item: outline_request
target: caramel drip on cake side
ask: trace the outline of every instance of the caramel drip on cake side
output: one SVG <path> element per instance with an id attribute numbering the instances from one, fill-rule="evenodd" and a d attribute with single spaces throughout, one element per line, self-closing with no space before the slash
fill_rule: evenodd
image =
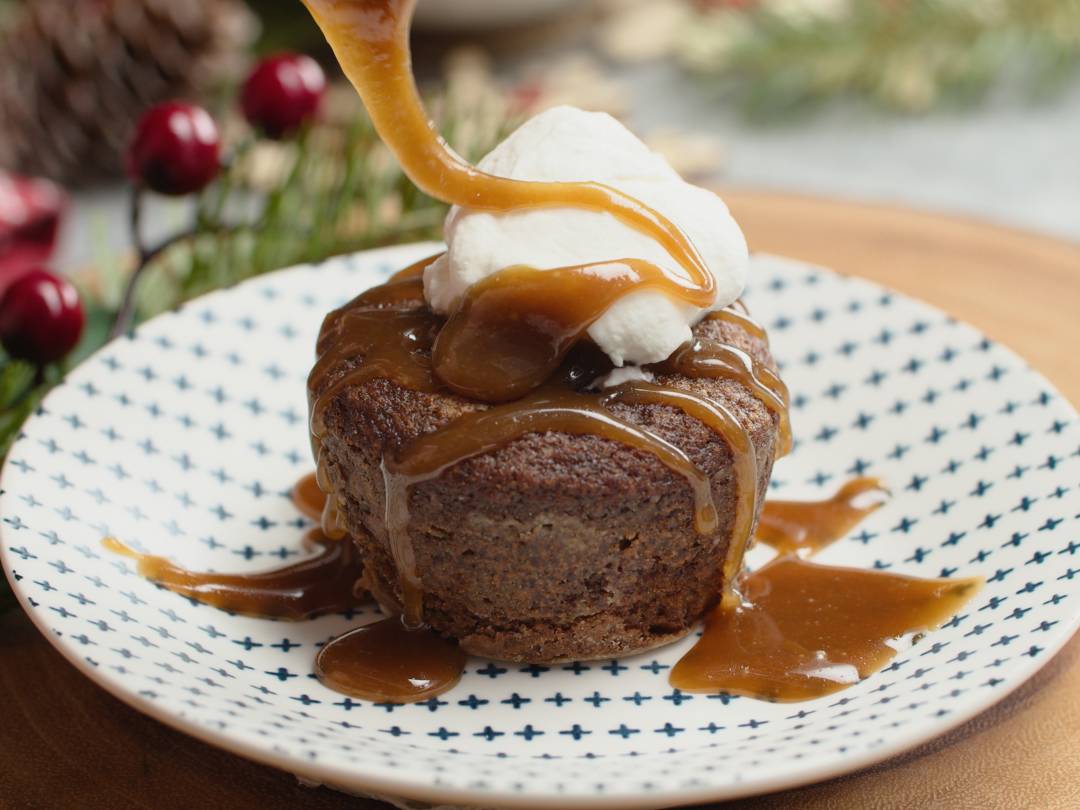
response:
<path id="1" fill-rule="evenodd" d="M 682 410 L 710 428 L 726 442 L 731 449 L 735 478 L 736 508 L 723 570 L 723 581 L 727 584 L 722 593 L 722 606 L 731 607 L 739 600 L 733 586 L 742 567 L 744 556 L 750 541 L 757 501 L 757 460 L 751 437 L 734 416 L 720 403 L 684 390 L 664 387 L 642 382 L 626 383 L 613 390 L 608 400 L 629 403 L 664 405 Z"/>
<path id="2" fill-rule="evenodd" d="M 679 348 L 668 360 L 656 365 L 658 369 L 693 377 L 721 377 L 736 380 L 749 389 L 779 420 L 780 439 L 775 452 L 778 458 L 790 452 L 793 441 L 789 412 L 789 393 L 786 386 L 774 371 L 753 359 L 745 352 L 735 347 L 710 340 L 695 340 Z"/>
<path id="3" fill-rule="evenodd" d="M 716 530 L 718 517 L 712 500 L 710 479 L 680 449 L 653 432 L 622 420 L 609 411 L 606 406 L 616 401 L 660 401 L 688 411 L 697 407 L 702 414 L 710 406 L 707 401 L 688 394 L 684 402 L 675 390 L 642 391 L 637 398 L 633 389 L 613 389 L 606 393 L 588 394 L 552 385 L 520 401 L 462 416 L 437 432 L 420 436 L 405 447 L 397 457 L 383 460 L 391 506 L 387 509 L 391 530 L 404 533 L 408 522 L 406 490 L 413 485 L 434 478 L 461 461 L 496 450 L 529 433 L 558 432 L 580 435 L 593 435 L 612 440 L 654 455 L 670 469 L 685 478 L 694 493 L 696 530 L 705 535 Z"/>
<path id="4" fill-rule="evenodd" d="M 303 477 L 294 487 L 291 496 L 294 504 L 301 513 L 311 519 L 317 521 L 321 519 L 328 498 L 319 483 L 317 474 L 313 473 Z"/>

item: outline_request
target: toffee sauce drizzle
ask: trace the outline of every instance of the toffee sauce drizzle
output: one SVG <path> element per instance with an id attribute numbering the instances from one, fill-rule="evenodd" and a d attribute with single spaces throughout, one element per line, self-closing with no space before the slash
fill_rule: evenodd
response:
<path id="1" fill-rule="evenodd" d="M 620 420 L 603 406 L 613 401 L 550 383 L 574 346 L 612 303 L 633 290 L 653 289 L 704 310 L 715 301 L 714 279 L 685 235 L 662 215 L 616 190 L 596 183 L 544 183 L 517 181 L 484 174 L 452 152 L 435 131 L 424 110 L 412 75 L 407 32 L 416 0 L 304 0 L 366 106 L 379 133 L 416 186 L 446 202 L 490 211 L 512 211 L 558 206 L 604 211 L 657 240 L 674 257 L 685 277 L 674 276 L 652 263 L 632 258 L 545 270 L 520 266 L 506 268 L 473 286 L 443 326 L 425 310 L 419 276 L 428 260 L 332 314 L 324 325 L 317 362 L 309 379 L 313 444 L 321 480 L 326 478 L 321 449 L 327 405 L 343 388 L 381 376 L 418 391 L 450 390 L 475 400 L 507 404 L 464 418 L 384 460 L 386 524 L 399 575 L 405 625 L 422 625 L 422 592 L 408 535 L 408 490 L 413 484 L 435 477 L 452 464 L 504 444 L 527 432 L 552 430 L 603 435 L 651 453 L 688 480 L 695 494 L 695 526 L 705 534 L 715 531 L 717 519 L 709 480 L 682 452 L 654 434 Z M 739 351 L 718 345 L 692 347 L 685 355 L 686 372 L 737 379 L 750 387 L 781 420 L 781 450 L 790 445 L 784 385 Z M 618 396 L 708 413 L 710 423 L 741 458 L 752 454 L 753 448 L 742 426 L 718 405 L 673 389 L 625 389 Z M 737 573 L 757 502 L 742 494 L 728 573 Z M 739 491 L 752 493 L 756 485 L 749 461 L 739 460 Z M 341 531 L 335 503 L 328 504 L 324 531 Z M 742 317 L 757 334 L 764 330 Z"/>
<path id="2" fill-rule="evenodd" d="M 756 539 L 781 554 L 795 553 L 804 556 L 813 555 L 846 534 L 865 518 L 884 505 L 889 495 L 888 491 L 877 478 L 855 478 L 846 483 L 830 498 L 819 501 L 798 501 L 770 500 L 764 505 L 756 530 Z"/>
<path id="3" fill-rule="evenodd" d="M 815 564 L 794 555 L 782 555 L 746 577 L 740 586 L 745 602 L 731 611 L 716 607 L 706 616 L 704 635 L 673 669 L 668 680 L 673 687 L 690 692 L 723 692 L 782 702 L 809 700 L 838 691 L 877 671 L 897 654 L 889 642 L 906 635 L 933 629 L 955 614 L 980 587 L 982 579 L 923 579 L 878 571 Z"/>
<path id="4" fill-rule="evenodd" d="M 549 430 L 600 435 L 650 453 L 687 480 L 695 495 L 695 527 L 702 533 L 714 532 L 718 520 L 708 479 L 682 452 L 653 433 L 620 420 L 607 407 L 620 400 L 678 407 L 712 427 L 732 447 L 738 496 L 733 539 L 725 562 L 723 595 L 718 615 L 742 616 L 746 613 L 735 590 L 756 507 L 756 459 L 749 435 L 722 406 L 687 392 L 634 382 L 596 395 L 571 386 L 558 370 L 595 320 L 617 299 L 633 290 L 650 288 L 707 310 L 715 299 L 711 278 L 686 236 L 656 212 L 610 188 L 591 183 L 526 183 L 485 175 L 455 155 L 437 135 L 422 108 L 411 73 L 407 34 L 415 0 L 305 0 L 365 103 L 380 134 L 416 185 L 441 200 L 477 209 L 508 211 L 555 206 L 571 206 L 607 212 L 660 242 L 682 267 L 686 279 L 672 277 L 654 265 L 633 258 L 541 271 L 526 267 L 509 267 L 474 286 L 441 328 L 423 308 L 417 267 L 374 295 L 369 293 L 329 319 L 320 342 L 321 355 L 310 380 L 312 429 L 317 450 L 325 431 L 325 408 L 344 387 L 381 376 L 424 392 L 444 387 L 475 400 L 502 404 L 470 414 L 384 458 L 386 525 L 402 591 L 403 628 L 423 627 L 422 588 L 408 531 L 410 488 L 465 459 L 495 449 L 528 432 Z M 778 456 L 791 448 L 787 390 L 777 375 L 734 347 L 701 339 L 681 348 L 656 371 L 734 379 L 748 388 L 779 420 Z M 765 331 L 741 308 L 731 308 L 709 316 L 738 325 L 762 339 Z"/>
<path id="5" fill-rule="evenodd" d="M 363 601 L 363 589 L 360 582 L 363 566 L 357 547 L 350 541 L 333 541 L 316 528 L 305 536 L 305 546 L 318 552 L 313 556 L 278 569 L 250 574 L 225 574 L 189 571 L 162 557 L 140 553 L 114 538 L 105 538 L 102 543 L 106 549 L 135 560 L 138 574 L 175 593 L 230 612 L 264 618 L 274 618 L 299 621 L 318 614 L 345 611 Z"/>
<path id="6" fill-rule="evenodd" d="M 813 502 L 779 501 L 764 504 L 761 541 L 787 551 L 759 570 L 745 576 L 741 585 L 742 602 L 733 608 L 719 605 L 706 617 L 703 638 L 675 665 L 669 678 L 671 686 L 690 692 L 725 692 L 776 701 L 808 700 L 838 691 L 882 668 L 896 653 L 892 640 L 939 626 L 977 592 L 982 579 L 921 579 L 884 572 L 816 565 L 790 551 L 816 552 L 842 536 L 881 505 L 882 487 L 875 479 L 854 479 L 830 498 Z M 108 549 L 138 560 L 138 572 L 169 590 L 223 609 L 255 616 L 300 620 L 321 612 L 343 610 L 359 601 L 358 579 L 362 567 L 351 541 L 331 541 L 313 531 L 320 554 L 279 570 L 249 575 L 227 575 L 190 572 L 160 557 L 140 554 L 109 537 L 103 543 Z M 393 616 L 346 633 L 325 646 L 316 658 L 316 673 L 323 683 L 339 692 L 377 701 L 416 702 L 439 694 L 457 684 L 464 666 L 465 654 L 453 643 L 426 629 L 406 631 L 399 617 Z M 311 475 L 298 482 L 293 497 L 299 510 L 311 516 L 321 514 L 321 492 Z"/>

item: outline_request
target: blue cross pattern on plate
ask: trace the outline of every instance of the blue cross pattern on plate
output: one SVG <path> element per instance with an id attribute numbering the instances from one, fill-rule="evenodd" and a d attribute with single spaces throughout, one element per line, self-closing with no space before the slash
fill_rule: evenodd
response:
<path id="1" fill-rule="evenodd" d="M 986 576 L 986 585 L 961 614 L 897 656 L 883 671 L 836 695 L 805 703 L 775 704 L 725 695 L 687 694 L 669 687 L 667 675 L 694 637 L 637 658 L 536 667 L 472 659 L 458 688 L 423 703 L 405 706 L 352 700 L 321 687 L 311 673 L 315 652 L 332 636 L 378 615 L 372 606 L 296 624 L 230 615 L 157 588 L 99 545 L 106 534 L 194 569 L 255 571 L 296 559 L 308 521 L 293 508 L 288 491 L 312 466 L 306 425 L 305 382 L 323 313 L 438 247 L 430 243 L 369 252 L 274 274 L 197 300 L 153 321 L 89 359 L 46 399 L 12 449 L 3 473 L 0 512 L 4 566 L 26 611 L 64 655 L 105 689 L 148 714 L 221 747 L 345 789 L 449 802 L 544 807 L 556 801 L 611 807 L 657 806 L 742 795 L 807 782 L 864 766 L 938 735 L 991 705 L 1037 670 L 1073 633 L 1080 615 L 1080 443 L 1073 409 L 1050 384 L 1009 351 L 939 311 L 867 283 L 778 257 L 755 256 L 747 302 L 768 330 L 793 396 L 794 452 L 777 466 L 771 489 L 786 498 L 824 498 L 852 476 L 877 475 L 894 491 L 892 500 L 818 560 L 932 576 Z M 750 563 L 761 563 L 769 552 L 755 548 Z"/>

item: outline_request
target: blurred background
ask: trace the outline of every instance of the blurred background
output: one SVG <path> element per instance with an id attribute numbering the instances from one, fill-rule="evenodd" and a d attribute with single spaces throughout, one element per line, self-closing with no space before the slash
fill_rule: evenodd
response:
<path id="1" fill-rule="evenodd" d="M 415 62 L 433 113 L 458 150 L 478 158 L 521 118 L 554 103 L 611 111 L 697 182 L 904 204 L 1080 239 L 1080 0 L 419 0 L 414 41 Z M 139 298 L 146 315 L 186 297 L 277 266 L 346 250 L 437 234 L 442 208 L 413 194 L 375 139 L 300 0 L 0 0 L 0 282 L 41 260 L 76 278 L 90 310 L 113 311 L 134 263 L 123 156 L 140 115 L 153 104 L 179 96 L 202 103 L 219 122 L 229 168 L 214 186 L 193 196 L 147 200 L 141 218 L 147 241 L 190 226 L 195 235 L 172 251 Z M 284 51 L 308 52 L 324 66 L 330 82 L 317 121 L 291 138 L 259 138 L 239 110 L 237 91 L 260 58 Z"/>

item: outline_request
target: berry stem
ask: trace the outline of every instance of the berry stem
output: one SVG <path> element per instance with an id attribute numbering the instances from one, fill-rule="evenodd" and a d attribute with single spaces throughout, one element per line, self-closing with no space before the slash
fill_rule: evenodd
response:
<path id="1" fill-rule="evenodd" d="M 207 219 L 204 212 L 197 210 L 194 222 L 190 228 L 176 233 L 151 246 L 147 247 L 142 230 L 142 211 L 145 198 L 145 188 L 140 182 L 133 185 L 129 206 L 129 226 L 132 242 L 137 252 L 137 265 L 128 280 L 118 312 L 108 337 L 108 343 L 127 332 L 133 324 L 136 306 L 135 296 L 139 282 L 148 267 L 160 256 L 178 243 L 209 233 L 218 235 L 248 227 L 257 231 L 259 226 L 224 225 L 220 221 L 230 189 L 229 181 L 229 170 L 246 154 L 252 142 L 243 140 L 235 149 L 230 157 L 222 161 L 223 179 L 219 180 L 220 191 L 214 203 L 211 219 Z"/>
<path id="2" fill-rule="evenodd" d="M 141 183 L 136 183 L 132 188 L 129 203 L 129 223 L 130 235 L 138 257 L 137 265 L 127 282 L 121 304 L 108 337 L 109 342 L 128 330 L 133 317 L 135 293 L 138 282 L 148 263 L 148 256 L 151 252 L 146 248 L 142 233 L 142 205 L 144 197 L 144 189 Z"/>
<path id="3" fill-rule="evenodd" d="M 139 249 L 139 262 L 129 279 L 125 288 L 123 299 L 109 336 L 109 342 L 127 332 L 131 327 L 134 317 L 136 288 L 141 277 L 156 258 L 177 244 L 201 234 L 197 229 L 190 229 L 171 235 L 152 247 Z M 214 226 L 209 229 L 212 234 L 234 229 L 224 226 Z"/>

